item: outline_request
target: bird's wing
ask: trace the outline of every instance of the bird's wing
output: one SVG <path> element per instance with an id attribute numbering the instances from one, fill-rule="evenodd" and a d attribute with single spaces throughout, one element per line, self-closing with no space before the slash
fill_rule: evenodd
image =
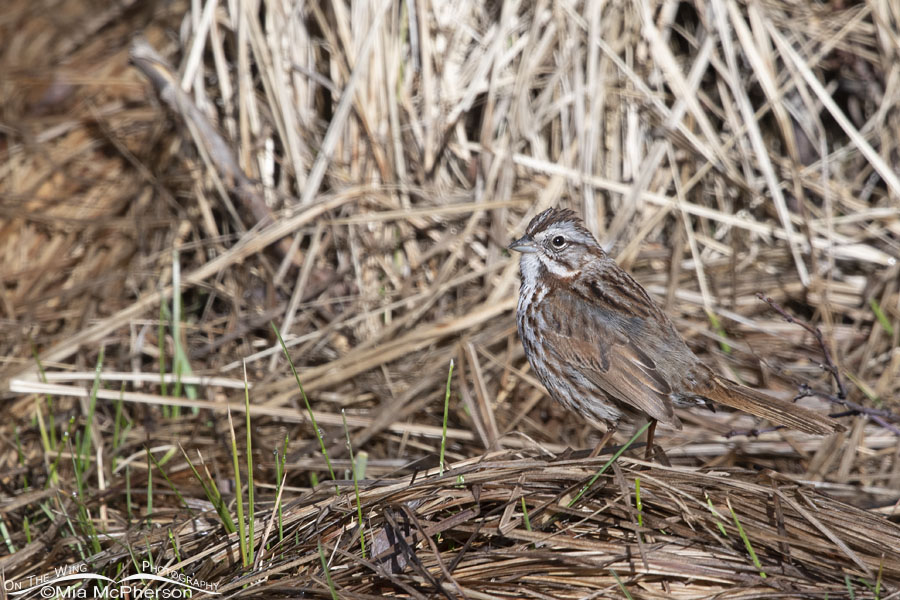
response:
<path id="1" fill-rule="evenodd" d="M 570 366 L 575 368 L 589 381 L 620 402 L 664 423 L 680 428 L 680 423 L 675 415 L 670 395 L 672 389 L 641 341 L 643 337 L 656 335 L 655 331 L 647 331 L 641 336 L 644 318 L 624 311 L 624 307 L 595 298 L 588 298 L 572 290 L 558 288 L 545 302 L 544 319 L 547 326 L 541 337 L 546 349 Z M 652 311 L 658 311 L 658 307 L 652 306 Z M 556 317 L 550 316 L 551 308 Z"/>

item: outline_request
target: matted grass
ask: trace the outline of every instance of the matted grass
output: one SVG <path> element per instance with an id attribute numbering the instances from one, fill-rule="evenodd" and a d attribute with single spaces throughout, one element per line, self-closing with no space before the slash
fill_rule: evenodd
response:
<path id="1" fill-rule="evenodd" d="M 0 380 L 7 417 L 0 425 L 0 579 L 16 583 L 72 565 L 116 579 L 162 566 L 236 596 L 407 597 L 895 597 L 900 591 L 900 410 L 900 135 L 900 10 L 896 2 L 561 2 L 227 2 L 105 3 L 8 1 L 0 17 Z M 600 435 L 551 402 L 528 368 L 513 325 L 518 266 L 504 248 L 539 209 L 573 206 L 608 249 L 666 308 L 693 349 L 724 374 L 823 412 L 842 413 L 849 432 L 824 439 L 777 430 L 735 413 L 682 412 L 684 430 L 656 432 L 666 456 L 648 466 L 625 452 L 572 507 L 567 506 L 609 457 L 587 457 Z M 313 410 L 309 413 L 271 326 L 281 331 Z M 755 296 L 758 291 L 823 334 L 823 342 Z"/>

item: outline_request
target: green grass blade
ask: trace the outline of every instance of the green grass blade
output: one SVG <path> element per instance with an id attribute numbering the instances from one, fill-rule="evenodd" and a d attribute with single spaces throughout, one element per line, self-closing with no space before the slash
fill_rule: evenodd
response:
<path id="1" fill-rule="evenodd" d="M 720 347 L 724 353 L 729 354 L 732 352 L 732 348 L 727 342 L 727 332 L 719 320 L 717 315 L 711 311 L 707 311 L 707 315 L 713 329 L 718 334 Z"/>
<path id="2" fill-rule="evenodd" d="M 527 531 L 532 531 L 532 529 L 528 512 L 527 507 L 524 495 L 521 498 L 521 503 L 523 514 L 523 520 Z"/>
<path id="3" fill-rule="evenodd" d="M 719 530 L 724 537 L 729 537 L 721 521 L 722 516 L 715 508 L 712 503 L 711 499 L 707 493 L 706 495 L 707 505 L 709 509 L 715 520 L 717 526 Z"/>
<path id="4" fill-rule="evenodd" d="M 330 574 L 330 572 L 321 542 L 318 542 L 318 550 L 322 566 L 331 595 L 333 600 L 340 600 Z"/>
<path id="5" fill-rule="evenodd" d="M 291 370 L 294 376 L 302 397 L 312 425 L 318 440 L 332 480 L 337 481 L 328 454 L 321 431 L 318 426 L 309 401 L 306 395 L 301 382 L 279 330 L 273 322 L 269 322 L 278 339 Z M 339 494 L 338 488 L 336 487 L 336 493 Z"/>
<path id="6" fill-rule="evenodd" d="M 288 435 L 285 435 L 281 455 L 279 456 L 278 450 L 275 451 L 276 457 L 276 470 L 278 485 L 276 492 L 276 497 L 281 497 L 282 492 L 281 489 L 285 480 L 285 474 L 286 452 L 288 444 Z M 278 517 L 279 542 L 282 542 L 284 538 L 283 519 L 283 515 L 282 510 L 283 506 L 283 502 L 279 502 L 277 507 Z"/>
<path id="7" fill-rule="evenodd" d="M 642 512 L 642 504 L 640 492 L 640 479 L 638 476 L 635 480 L 635 490 L 636 504 L 638 523 L 639 527 L 643 527 Z"/>
<path id="8" fill-rule="evenodd" d="M 744 543 L 753 563 L 759 571 L 762 578 L 766 578 L 767 576 L 755 552 L 749 539 L 740 522 L 736 513 L 731 505 L 730 500 L 726 498 L 726 502 L 732 515 L 735 524 L 738 530 L 739 535 Z"/>
<path id="9" fill-rule="evenodd" d="M 188 465 L 195 477 L 202 487 L 207 498 L 216 510 L 222 524 L 228 534 L 234 533 L 237 529 L 224 501 L 214 481 L 209 477 L 208 482 L 199 472 L 182 447 L 179 446 Z"/>
<path id="10" fill-rule="evenodd" d="M 633 598 L 618 575 L 614 569 L 608 569 L 615 579 L 619 587 L 623 593 L 627 600 L 633 600 Z"/>
<path id="11" fill-rule="evenodd" d="M 249 518 L 248 523 L 248 556 L 249 564 L 253 564 L 255 551 L 254 545 L 255 533 L 255 507 L 254 482 L 252 452 L 252 431 L 250 419 L 250 414 L 249 387 L 246 370 L 246 362 L 243 363 L 244 373 L 245 407 L 246 451 L 246 466 L 248 474 L 248 514 Z"/>
<path id="12" fill-rule="evenodd" d="M 439 462 L 439 471 L 441 476 L 443 475 L 445 464 L 445 454 L 447 431 L 448 411 L 451 387 L 451 383 L 454 366 L 454 362 L 452 358 L 450 362 L 446 384 L 444 403 L 444 408 L 442 426 L 442 432 Z"/>
<path id="13" fill-rule="evenodd" d="M 252 564 L 249 558 L 248 545 L 246 537 L 246 527 L 244 519 L 244 511 L 242 485 L 237 445 L 233 422 L 230 409 L 227 412 L 229 427 L 231 446 L 233 474 L 235 479 L 235 489 L 237 516 L 238 537 L 243 566 L 247 567 Z"/>
<path id="14" fill-rule="evenodd" d="M 90 461 L 92 442 L 91 432 L 95 414 L 97 399 L 97 395 L 101 382 L 104 354 L 104 347 L 101 345 L 98 355 L 93 386 L 89 398 L 88 413 L 86 416 L 85 428 L 78 453 L 79 467 L 81 471 L 87 470 Z"/>
<path id="15" fill-rule="evenodd" d="M 168 396 L 168 385 L 166 379 L 166 353 L 165 332 L 166 310 L 164 301 L 159 304 L 159 314 L 157 331 L 158 339 L 157 339 L 159 358 L 160 388 L 162 396 Z M 164 406 L 164 415 L 166 408 Z"/>
<path id="16" fill-rule="evenodd" d="M 609 467 L 613 463 L 649 428 L 650 422 L 648 421 L 621 447 L 581 489 L 575 497 L 569 502 L 568 507 L 572 507 L 591 487 L 596 481 Z"/>
<path id="17" fill-rule="evenodd" d="M 48 411 L 49 435 L 50 446 L 54 451 L 58 449 L 55 427 L 55 416 L 53 404 L 53 397 L 49 394 L 44 396 Z M 33 357 L 37 366 L 41 382 L 47 383 L 47 377 L 34 340 L 29 335 L 29 340 Z"/>
<path id="18" fill-rule="evenodd" d="M 894 336 L 894 329 L 888 317 L 883 311 L 875 298 L 870 298 L 869 303 L 872 310 L 881 326 L 889 336 Z"/>
<path id="19" fill-rule="evenodd" d="M 163 468 L 163 466 L 149 450 L 148 455 L 151 460 L 177 498 L 187 510 L 191 517 L 194 517 L 194 512 L 190 507 L 187 502 L 182 496 Z"/>
<path id="20" fill-rule="evenodd" d="M 358 480 L 351 440 L 344 410 L 342 409 L 341 413 L 350 457 L 354 487 L 358 521 L 359 526 L 361 551 L 363 560 L 367 557 L 364 530 L 364 525 L 359 492 Z"/>

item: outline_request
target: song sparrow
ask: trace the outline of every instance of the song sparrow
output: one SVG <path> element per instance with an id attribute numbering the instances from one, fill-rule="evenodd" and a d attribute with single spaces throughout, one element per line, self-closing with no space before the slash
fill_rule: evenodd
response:
<path id="1" fill-rule="evenodd" d="M 620 421 L 632 422 L 639 418 L 649 418 L 653 428 L 656 421 L 681 429 L 674 407 L 718 403 L 806 433 L 823 434 L 844 429 L 840 424 L 828 417 L 729 381 L 705 366 L 687 346 L 666 315 L 642 287 L 607 255 L 572 210 L 548 209 L 530 220 L 525 235 L 508 246 L 521 253 L 520 268 L 522 279 L 517 311 L 518 331 L 531 366 L 552 397 L 566 407 L 584 416 L 594 426 L 604 425 L 610 435 Z"/>

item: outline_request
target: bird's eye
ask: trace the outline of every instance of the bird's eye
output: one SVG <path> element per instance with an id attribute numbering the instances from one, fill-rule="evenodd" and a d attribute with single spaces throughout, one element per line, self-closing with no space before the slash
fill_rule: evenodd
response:
<path id="1" fill-rule="evenodd" d="M 563 248 L 566 244 L 566 240 L 563 236 L 559 235 L 552 238 L 551 243 L 555 248 L 559 249 Z"/>

